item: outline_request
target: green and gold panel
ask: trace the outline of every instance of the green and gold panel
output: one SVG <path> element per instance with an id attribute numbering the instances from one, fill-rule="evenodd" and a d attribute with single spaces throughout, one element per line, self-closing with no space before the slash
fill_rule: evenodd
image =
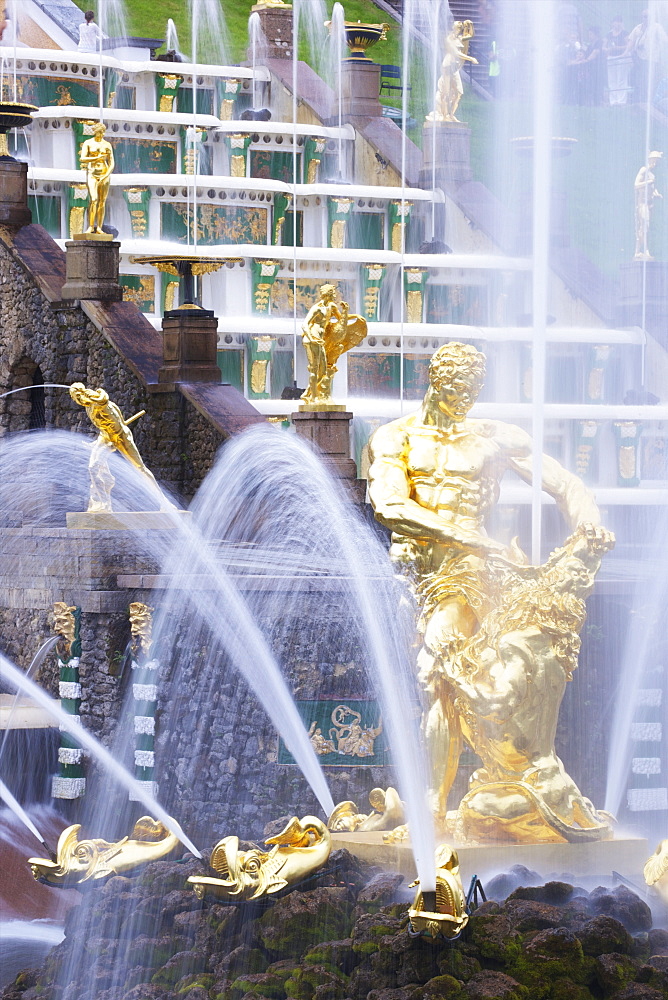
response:
<path id="1" fill-rule="evenodd" d="M 384 249 L 384 227 L 385 217 L 383 213 L 354 211 L 348 219 L 346 241 L 348 246 L 356 248 L 369 249 Z"/>
<path id="2" fill-rule="evenodd" d="M 487 290 L 486 286 L 472 285 L 439 285 L 427 284 L 426 290 L 427 302 L 426 322 L 435 323 L 446 323 L 472 325 L 486 325 L 488 321 Z"/>
<path id="3" fill-rule="evenodd" d="M 59 196 L 36 196 L 28 195 L 28 206 L 31 210 L 33 223 L 43 226 L 52 237 L 57 238 L 61 238 L 61 200 Z"/>
<path id="4" fill-rule="evenodd" d="M 379 704 L 372 700 L 365 701 L 354 699 L 335 701 L 297 701 L 296 706 L 321 765 L 345 767 L 364 766 L 382 766 L 389 763 L 389 748 L 386 740 Z M 277 763 L 284 765 L 295 765 L 295 760 L 280 737 Z"/>
<path id="5" fill-rule="evenodd" d="M 223 206 L 208 204 L 197 204 L 197 242 L 201 245 L 210 245 L 222 243 L 244 243 L 265 245 L 267 241 L 267 208 Z M 181 202 L 161 203 L 161 234 L 163 239 L 184 243 L 194 238 L 194 223 L 192 206 Z"/>
<path id="6" fill-rule="evenodd" d="M 426 392 L 429 382 L 429 364 L 431 355 L 405 354 L 404 359 L 404 398 L 411 400 L 421 400 Z"/>
<path id="7" fill-rule="evenodd" d="M 107 137 L 114 149 L 115 165 L 115 173 L 176 173 L 177 167 L 177 142 L 146 139 L 120 137 L 108 133 Z"/>
<path id="8" fill-rule="evenodd" d="M 143 313 L 155 313 L 155 276 L 149 275 L 119 275 L 119 283 L 123 289 L 123 301 L 134 302 Z"/>
<path id="9" fill-rule="evenodd" d="M 291 210 L 286 210 L 285 215 L 285 221 L 282 230 L 280 245 L 287 246 L 294 246 L 293 228 L 294 222 L 294 212 Z M 300 247 L 303 246 L 303 211 L 297 211 L 297 233 L 296 246 Z"/>
<path id="10" fill-rule="evenodd" d="M 242 349 L 226 349 L 217 351 L 217 363 L 221 373 L 221 381 L 234 387 L 243 393 L 243 369 L 244 353 Z"/>
<path id="11" fill-rule="evenodd" d="M 213 115 L 217 115 L 214 106 L 214 94 L 212 89 L 209 88 L 197 87 L 197 112 L 200 114 Z M 179 88 L 176 101 L 177 105 L 178 113 L 193 114 L 193 101 L 192 86 L 189 86 L 184 83 Z"/>
<path id="12" fill-rule="evenodd" d="M 400 390 L 400 354 L 357 354 L 350 352 L 347 357 L 348 377 L 348 394 L 352 396 L 398 398 Z"/>
<path id="13" fill-rule="evenodd" d="M 353 283 L 347 280 L 331 281 L 308 279 L 297 279 L 297 317 L 304 318 L 319 296 L 320 287 L 326 283 L 333 284 L 336 290 L 335 297 L 337 301 L 341 300 L 350 302 L 354 292 Z M 294 315 L 294 280 L 280 277 L 275 280 L 271 290 L 271 315 L 290 318 Z"/>
<path id="14" fill-rule="evenodd" d="M 293 164 L 293 154 L 289 151 L 282 151 L 258 149 L 253 149 L 250 153 L 250 176 L 254 178 L 278 180 L 287 183 L 293 183 L 294 177 L 293 172 L 295 168 Z M 297 152 L 296 172 L 297 181 L 301 182 L 301 151 Z"/>
<path id="15" fill-rule="evenodd" d="M 34 104 L 39 107 L 58 106 L 70 106 L 97 107 L 99 103 L 99 86 L 96 80 L 83 80 L 69 78 L 30 76 L 17 76 L 17 98 L 19 102 Z M 5 98 L 9 97 L 8 93 L 4 93 Z M 12 88 L 14 82 L 10 80 Z M 5 86 L 8 78 L 5 77 Z"/>
<path id="16" fill-rule="evenodd" d="M 284 388 L 292 386 L 294 377 L 293 360 L 293 352 L 284 350 L 276 350 L 273 355 L 270 375 L 271 391 L 271 397 L 274 399 L 280 399 Z"/>

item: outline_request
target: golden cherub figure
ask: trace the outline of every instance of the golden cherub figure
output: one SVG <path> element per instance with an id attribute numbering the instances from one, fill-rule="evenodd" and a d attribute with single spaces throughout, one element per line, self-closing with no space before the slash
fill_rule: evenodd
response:
<path id="1" fill-rule="evenodd" d="M 331 283 L 320 286 L 320 297 L 307 314 L 302 329 L 302 339 L 307 358 L 309 384 L 301 398 L 307 406 L 326 408 L 332 401 L 331 393 L 333 377 L 337 370 L 336 362 L 342 354 L 361 343 L 367 332 L 367 324 L 364 318 L 355 314 L 349 314 L 347 302 L 336 303 L 334 298 L 336 289 Z"/>
<path id="2" fill-rule="evenodd" d="M 88 511 L 113 511 L 111 494 L 115 481 L 108 464 L 108 453 L 115 449 L 148 480 L 155 493 L 161 510 L 174 510 L 173 506 L 162 493 L 153 474 L 144 463 L 135 444 L 129 424 L 144 414 L 143 410 L 126 421 L 119 407 L 111 401 L 105 389 L 87 389 L 83 383 L 73 383 L 70 388 L 70 396 L 75 402 L 84 407 L 89 418 L 100 433 L 92 448 L 89 464 L 90 480 L 90 494 Z"/>
<path id="3" fill-rule="evenodd" d="M 88 211 L 88 219 L 89 225 L 85 235 L 94 235 L 112 239 L 111 235 L 104 233 L 102 229 L 110 185 L 110 178 L 115 166 L 113 147 L 104 137 L 106 130 L 104 123 L 100 122 L 93 127 L 93 137 L 86 140 L 81 147 L 80 156 L 80 163 L 86 172 L 86 184 L 89 196 Z"/>

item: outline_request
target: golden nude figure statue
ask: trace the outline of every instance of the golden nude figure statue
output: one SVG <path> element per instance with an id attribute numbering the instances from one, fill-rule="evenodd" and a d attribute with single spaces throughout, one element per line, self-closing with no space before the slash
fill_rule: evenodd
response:
<path id="1" fill-rule="evenodd" d="M 111 495 L 115 480 L 109 468 L 108 459 L 110 452 L 116 450 L 148 480 L 155 494 L 161 510 L 172 510 L 176 509 L 161 491 L 153 474 L 144 463 L 136 446 L 129 424 L 146 412 L 141 411 L 126 421 L 117 405 L 110 400 L 106 390 L 86 388 L 83 383 L 73 383 L 70 387 L 70 396 L 75 402 L 84 407 L 89 418 L 100 434 L 93 445 L 89 461 L 90 489 L 88 511 L 113 511 Z"/>
<path id="2" fill-rule="evenodd" d="M 649 251 L 649 245 L 648 241 L 651 216 L 655 199 L 663 197 L 656 188 L 654 170 L 663 154 L 657 151 L 649 152 L 647 165 L 640 168 L 634 182 L 635 212 L 635 260 L 652 260 L 653 258 Z"/>
<path id="3" fill-rule="evenodd" d="M 348 304 L 344 302 L 337 304 L 334 298 L 336 290 L 330 283 L 320 286 L 320 297 L 307 314 L 302 329 L 302 340 L 306 354 L 309 377 L 308 386 L 301 398 L 308 408 L 326 408 L 332 401 L 331 393 L 333 377 L 337 371 L 336 363 L 342 354 L 361 343 L 367 332 L 367 324 L 364 318 L 348 312 Z"/>
<path id="4" fill-rule="evenodd" d="M 581 481 L 547 454 L 542 459 L 543 488 L 555 499 L 574 535 L 543 567 L 529 567 L 516 542 L 507 547 L 487 535 L 484 521 L 498 498 L 500 479 L 508 468 L 530 483 L 532 474 L 532 439 L 519 427 L 493 420 L 472 419 L 467 416 L 484 382 L 485 357 L 471 346 L 451 342 L 436 351 L 429 366 L 429 386 L 419 411 L 384 425 L 373 435 L 370 445 L 369 495 L 377 518 L 392 531 L 391 556 L 411 580 L 420 609 L 419 628 L 424 638 L 418 657 L 419 678 L 429 702 L 422 726 L 431 756 L 433 810 L 447 829 L 447 800 L 457 769 L 464 738 L 483 761 L 478 783 L 502 782 L 515 787 L 480 796 L 465 807 L 469 837 L 532 841 L 577 839 L 580 829 L 593 831 L 589 836 L 610 836 L 607 819 L 598 815 L 569 778 L 554 751 L 554 733 L 564 688 L 577 661 L 578 633 L 584 619 L 583 597 L 591 588 L 603 552 L 614 544 L 614 537 L 602 528 L 595 500 Z M 522 608 L 518 618 L 501 615 Z M 550 595 L 564 594 L 554 607 Z M 513 592 L 512 606 L 504 604 Z"/>
<path id="5" fill-rule="evenodd" d="M 111 235 L 103 232 L 103 226 L 111 175 L 115 165 L 113 147 L 105 138 L 106 126 L 101 122 L 93 126 L 93 137 L 86 140 L 81 147 L 80 156 L 80 165 L 86 170 L 86 183 L 89 198 L 88 207 L 88 228 L 83 236 L 90 235 L 112 239 Z"/>
<path id="6" fill-rule="evenodd" d="M 465 62 L 477 65 L 479 61 L 467 53 L 470 41 L 474 36 L 474 28 L 472 22 L 468 21 L 455 21 L 445 40 L 445 50 L 435 96 L 434 110 L 425 119 L 430 122 L 458 122 L 456 113 L 463 94 L 463 87 L 460 70 Z"/>

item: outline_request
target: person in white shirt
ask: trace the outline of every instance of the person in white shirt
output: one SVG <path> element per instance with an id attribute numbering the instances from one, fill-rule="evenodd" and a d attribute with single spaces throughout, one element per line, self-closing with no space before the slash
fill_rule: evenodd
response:
<path id="1" fill-rule="evenodd" d="M 85 52 L 94 52 L 98 51 L 102 34 L 101 30 L 94 20 L 95 15 L 93 11 L 87 11 L 84 16 L 86 20 L 79 27 L 79 35 L 78 50 Z"/>

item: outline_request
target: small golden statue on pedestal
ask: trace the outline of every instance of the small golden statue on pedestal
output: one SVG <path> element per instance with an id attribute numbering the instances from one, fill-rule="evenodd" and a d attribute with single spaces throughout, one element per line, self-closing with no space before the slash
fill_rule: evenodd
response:
<path id="1" fill-rule="evenodd" d="M 109 453 L 116 450 L 146 478 L 162 511 L 176 510 L 161 491 L 153 474 L 145 465 L 136 446 L 129 425 L 146 412 L 140 411 L 126 421 L 117 405 L 111 402 L 105 389 L 88 389 L 81 383 L 73 383 L 70 388 L 70 396 L 75 402 L 84 407 L 89 418 L 100 434 L 93 445 L 89 461 L 90 485 L 89 512 L 113 510 L 111 495 L 115 480 L 109 468 L 108 459 Z"/>
<path id="2" fill-rule="evenodd" d="M 596 810 L 565 771 L 553 745 L 557 719 L 566 684 L 576 668 L 587 595 L 591 592 L 603 554 L 614 545 L 614 536 L 600 526 L 599 510 L 584 484 L 547 454 L 542 459 L 543 489 L 553 497 L 570 524 L 573 534 L 542 566 L 529 566 L 516 540 L 508 547 L 487 536 L 483 523 L 498 498 L 500 478 L 508 468 L 530 483 L 532 476 L 532 442 L 524 430 L 501 421 L 468 418 L 484 380 L 486 358 L 471 346 L 451 342 L 438 350 L 430 360 L 429 386 L 420 410 L 380 427 L 370 441 L 369 495 L 378 520 L 392 531 L 391 557 L 409 579 L 420 609 L 419 629 L 424 639 L 418 658 L 419 678 L 429 703 L 422 727 L 431 757 L 433 810 L 446 831 L 467 841 L 558 842 L 608 839 L 612 834 L 609 816 Z M 482 760 L 456 813 L 447 813 L 447 799 L 455 777 L 464 740 Z"/>
<path id="3" fill-rule="evenodd" d="M 450 122 L 459 123 L 456 112 L 463 95 L 463 87 L 460 70 L 465 62 L 477 65 L 479 60 L 467 54 L 470 41 L 474 36 L 474 27 L 470 20 L 455 21 L 445 40 L 445 52 L 441 67 L 441 74 L 438 80 L 434 110 L 426 116 L 426 122 Z"/>
<path id="4" fill-rule="evenodd" d="M 86 140 L 82 145 L 79 158 L 80 164 L 86 171 L 86 183 L 89 198 L 88 207 L 88 229 L 83 233 L 74 235 L 73 239 L 84 240 L 112 241 L 114 237 L 110 234 L 104 232 L 102 228 L 106 209 L 106 204 L 110 186 L 110 178 L 115 166 L 113 147 L 104 137 L 106 130 L 104 123 L 100 122 L 93 125 L 93 137 Z"/>
<path id="5" fill-rule="evenodd" d="M 649 251 L 648 239 L 650 222 L 655 199 L 663 197 L 655 187 L 654 169 L 662 156 L 662 152 L 654 151 L 649 153 L 647 165 L 640 168 L 634 183 L 635 207 L 635 260 L 654 260 Z"/>
<path id="6" fill-rule="evenodd" d="M 302 329 L 302 339 L 307 358 L 309 384 L 301 398 L 304 402 L 299 409 L 303 411 L 326 410 L 345 410 L 345 406 L 334 404 L 331 395 L 333 378 L 337 370 L 336 363 L 341 355 L 362 342 L 367 332 L 367 324 L 364 318 L 355 314 L 349 314 L 347 302 L 335 303 L 334 298 L 336 289 L 331 283 L 320 286 L 320 297 L 307 314 Z"/>

